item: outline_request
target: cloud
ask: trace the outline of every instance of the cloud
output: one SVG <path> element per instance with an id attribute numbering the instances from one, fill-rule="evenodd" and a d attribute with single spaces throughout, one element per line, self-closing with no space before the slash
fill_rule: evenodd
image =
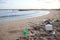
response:
<path id="1" fill-rule="evenodd" d="M 60 8 L 60 2 L 57 0 L 8 0 L 3 2 L 6 2 L 4 3 L 0 3 L 0 9 L 45 9 L 43 8 L 49 9 L 54 8 L 52 9 L 56 8 Z"/>
<path id="2" fill-rule="evenodd" d="M 0 0 L 0 4 L 6 3 L 8 1 L 6 0 Z"/>

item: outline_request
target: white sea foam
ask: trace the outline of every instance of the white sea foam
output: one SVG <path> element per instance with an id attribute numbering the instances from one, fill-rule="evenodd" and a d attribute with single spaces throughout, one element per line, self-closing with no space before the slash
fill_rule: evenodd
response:
<path id="1" fill-rule="evenodd" d="M 11 10 L 0 10 L 0 21 L 4 21 L 9 20 L 7 21 L 11 20 L 15 20 L 28 18 L 36 17 L 45 15 L 49 14 L 49 11 L 45 11 L 37 10 L 27 11 L 23 11 Z"/>

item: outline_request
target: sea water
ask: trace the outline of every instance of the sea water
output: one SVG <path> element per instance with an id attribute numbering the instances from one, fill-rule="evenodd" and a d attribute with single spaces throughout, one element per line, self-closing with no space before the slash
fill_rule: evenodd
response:
<path id="1" fill-rule="evenodd" d="M 0 22 L 5 21 L 16 20 L 29 18 L 41 16 L 49 14 L 49 11 L 36 10 L 23 11 L 19 11 L 18 9 L 0 9 Z"/>

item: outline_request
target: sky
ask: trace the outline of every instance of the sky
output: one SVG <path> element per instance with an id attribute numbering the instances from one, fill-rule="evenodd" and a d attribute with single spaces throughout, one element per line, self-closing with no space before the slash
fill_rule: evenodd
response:
<path id="1" fill-rule="evenodd" d="M 0 0 L 0 9 L 56 9 L 60 8 L 60 4 L 59 0 Z"/>

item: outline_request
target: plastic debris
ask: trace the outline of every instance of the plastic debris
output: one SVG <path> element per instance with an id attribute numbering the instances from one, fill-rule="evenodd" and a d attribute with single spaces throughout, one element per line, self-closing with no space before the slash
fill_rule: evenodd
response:
<path id="1" fill-rule="evenodd" d="M 26 28 L 25 27 L 22 33 L 24 35 L 26 35 L 28 33 L 28 29 Z"/>

